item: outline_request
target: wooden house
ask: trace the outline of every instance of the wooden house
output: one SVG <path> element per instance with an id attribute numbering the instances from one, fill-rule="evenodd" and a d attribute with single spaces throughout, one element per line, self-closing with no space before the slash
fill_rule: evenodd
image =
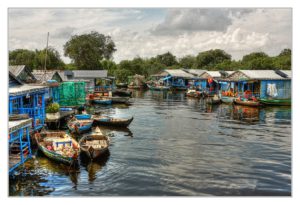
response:
<path id="1" fill-rule="evenodd" d="M 15 76 L 18 80 L 24 83 L 35 83 L 37 80 L 28 67 L 24 65 L 10 65 L 9 68 L 9 72 Z"/>

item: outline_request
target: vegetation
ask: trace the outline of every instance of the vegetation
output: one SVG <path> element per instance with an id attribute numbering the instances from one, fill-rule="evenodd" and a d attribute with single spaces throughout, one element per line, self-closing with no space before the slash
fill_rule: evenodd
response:
<path id="1" fill-rule="evenodd" d="M 58 103 L 53 103 L 49 104 L 46 108 L 46 113 L 55 113 L 59 112 L 60 107 Z"/>
<path id="2" fill-rule="evenodd" d="M 108 70 L 108 75 L 116 76 L 117 82 L 127 82 L 129 76 L 137 74 L 144 75 L 146 78 L 165 69 L 191 68 L 196 69 L 217 70 L 262 69 L 291 69 L 291 49 L 283 49 L 278 56 L 269 56 L 263 52 L 255 52 L 247 54 L 240 60 L 233 60 L 230 54 L 220 49 L 216 49 L 200 52 L 195 56 L 189 55 L 178 58 L 170 52 L 168 52 L 149 58 L 142 58 L 138 56 L 130 60 L 123 60 L 117 64 L 112 60 L 112 56 L 116 49 L 115 45 L 110 36 L 106 36 L 94 31 L 90 33 L 81 35 L 75 35 L 71 37 L 69 41 L 64 44 L 64 55 L 71 58 L 72 62 L 68 64 L 63 63 L 58 52 L 52 48 L 48 49 L 47 68 L 54 69 L 64 69 L 68 70 L 85 69 L 104 69 Z M 38 50 L 32 51 L 24 49 L 18 49 L 9 52 L 9 61 L 10 65 L 17 65 L 24 64 L 33 69 L 39 69 L 43 68 L 45 57 L 45 50 Z"/>
<path id="3" fill-rule="evenodd" d="M 77 68 L 82 69 L 89 70 L 93 70 L 101 68 L 101 62 L 104 58 L 108 60 L 111 59 L 112 55 L 116 50 L 115 45 L 110 36 L 106 36 L 97 32 L 93 31 L 88 34 L 76 35 L 72 36 L 70 40 L 64 45 L 64 55 L 70 58 Z"/>
<path id="4" fill-rule="evenodd" d="M 46 54 L 45 56 L 45 49 L 41 50 L 37 50 L 33 51 L 25 49 L 15 49 L 17 50 L 10 51 L 9 54 L 9 64 L 12 65 L 25 65 L 31 69 L 43 69 L 44 67 Z M 60 55 L 58 51 L 51 47 L 49 47 L 47 53 L 47 69 L 63 69 L 65 65 L 64 66 L 64 62 L 61 59 Z"/>

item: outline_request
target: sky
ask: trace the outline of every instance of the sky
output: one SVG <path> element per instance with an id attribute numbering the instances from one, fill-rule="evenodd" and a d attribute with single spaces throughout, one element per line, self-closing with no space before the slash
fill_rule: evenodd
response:
<path id="1" fill-rule="evenodd" d="M 286 8 L 257 8 L 142 8 L 99 8 L 81 9 L 75 8 L 71 9 L 45 8 L 26 8 L 22 9 L 10 8 L 8 12 L 8 42 L 9 50 L 20 49 L 42 49 L 46 47 L 47 32 L 50 32 L 49 45 L 58 50 L 62 58 L 67 63 L 71 62 L 69 58 L 64 56 L 63 45 L 74 35 L 78 35 L 95 31 L 110 36 L 115 43 L 117 51 L 113 54 L 113 60 L 118 62 L 139 56 L 145 58 L 152 57 L 169 51 L 179 58 L 189 55 L 196 55 L 200 52 L 212 49 L 222 49 L 231 54 L 233 59 L 238 60 L 246 54 L 253 52 L 264 52 L 271 56 L 278 55 L 283 48 L 292 48 L 292 9 Z"/>

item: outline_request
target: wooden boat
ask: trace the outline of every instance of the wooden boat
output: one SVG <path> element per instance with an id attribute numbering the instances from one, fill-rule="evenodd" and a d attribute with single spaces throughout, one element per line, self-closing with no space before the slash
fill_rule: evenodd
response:
<path id="1" fill-rule="evenodd" d="M 74 116 L 67 124 L 68 127 L 71 132 L 74 133 L 80 134 L 90 131 L 93 123 L 93 120 L 91 119 L 86 119 L 82 120 L 76 119 Z"/>
<path id="2" fill-rule="evenodd" d="M 34 136 L 36 140 L 38 147 L 38 149 L 44 153 L 47 157 L 58 162 L 69 165 L 77 164 L 78 163 L 78 159 L 80 148 L 79 144 L 71 137 L 63 131 L 58 131 L 60 132 L 46 132 L 36 133 Z"/>
<path id="3" fill-rule="evenodd" d="M 227 96 L 221 96 L 221 101 L 224 103 L 229 103 L 230 104 L 234 102 L 232 101 L 236 98 Z"/>
<path id="4" fill-rule="evenodd" d="M 255 107 L 257 107 L 261 105 L 259 101 L 248 100 L 242 101 L 244 100 L 240 100 L 236 98 L 235 98 L 233 102 L 236 104 L 241 105 Z"/>
<path id="5" fill-rule="evenodd" d="M 127 90 L 123 88 L 121 89 L 117 89 L 113 91 L 112 92 L 112 96 L 129 97 L 133 96 L 132 95 L 132 92 L 131 91 L 127 91 Z"/>
<path id="6" fill-rule="evenodd" d="M 165 91 L 170 90 L 171 87 L 169 86 L 154 86 L 147 84 L 147 85 L 150 90 L 159 91 Z"/>
<path id="7" fill-rule="evenodd" d="M 212 98 L 208 98 L 210 99 L 207 99 L 207 104 L 213 105 L 220 104 L 221 103 L 221 99 L 220 98 L 216 99 Z"/>
<path id="8" fill-rule="evenodd" d="M 273 105 L 286 106 L 290 106 L 291 104 L 291 99 L 262 99 L 258 100 L 263 104 L 268 105 Z"/>
<path id="9" fill-rule="evenodd" d="M 199 91 L 197 91 L 193 89 L 189 89 L 186 93 L 187 98 L 188 97 L 197 98 L 201 98 L 201 92 Z"/>
<path id="10" fill-rule="evenodd" d="M 93 103 L 97 104 L 110 105 L 112 104 L 112 100 L 108 98 L 105 98 L 101 97 L 99 98 L 95 98 L 93 99 Z"/>
<path id="11" fill-rule="evenodd" d="M 125 127 L 129 126 L 129 124 L 133 121 L 133 117 L 129 118 L 130 119 L 116 118 L 105 116 L 94 115 L 93 118 L 95 122 L 96 123 L 100 125 L 116 127 Z"/>
<path id="12" fill-rule="evenodd" d="M 120 88 L 127 88 L 128 86 L 128 84 L 126 83 L 120 83 L 115 85 L 117 86 L 115 87 Z"/>
<path id="13" fill-rule="evenodd" d="M 79 142 L 81 152 L 87 155 L 90 159 L 94 159 L 99 157 L 108 151 L 108 146 L 109 148 L 110 141 L 109 137 L 102 134 L 99 128 L 100 127 L 97 127 L 94 132 L 89 135 L 82 137 Z"/>
<path id="14" fill-rule="evenodd" d="M 122 103 L 127 103 L 130 99 L 130 97 L 126 97 L 112 96 L 113 97 L 109 97 L 107 98 L 111 99 L 113 104 Z"/>

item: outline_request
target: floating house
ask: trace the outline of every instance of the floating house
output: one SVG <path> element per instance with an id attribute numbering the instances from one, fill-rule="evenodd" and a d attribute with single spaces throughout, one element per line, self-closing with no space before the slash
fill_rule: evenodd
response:
<path id="1" fill-rule="evenodd" d="M 110 81 L 112 80 L 108 78 L 107 74 L 107 70 L 67 70 L 69 71 L 65 71 L 64 74 L 66 76 L 66 80 L 69 81 L 78 81 L 85 82 L 86 88 L 86 90 L 97 88 L 97 81 L 99 80 L 103 80 Z"/>
<path id="2" fill-rule="evenodd" d="M 32 157 L 32 153 L 30 145 L 30 134 L 29 136 L 31 126 L 32 124 L 32 119 L 22 119 L 24 120 L 10 121 L 9 122 L 9 174 L 12 174 L 18 167 L 26 162 L 26 160 L 30 159 Z"/>
<path id="3" fill-rule="evenodd" d="M 195 77 L 189 81 L 189 86 L 191 86 L 200 87 L 201 83 L 200 78 L 199 80 L 199 76 L 203 74 L 206 70 L 196 69 L 184 69 L 184 71 L 193 75 Z"/>
<path id="4" fill-rule="evenodd" d="M 164 84 L 170 86 L 174 89 L 180 90 L 184 90 L 187 89 L 189 82 L 189 80 L 194 79 L 195 79 L 195 76 L 192 74 L 187 72 L 182 69 L 165 69 L 165 70 L 157 74 L 153 75 L 150 76 L 158 81 L 160 79 L 164 81 Z"/>
<path id="5" fill-rule="evenodd" d="M 9 66 L 9 72 L 14 75 L 17 79 L 23 83 L 35 83 L 37 80 L 33 74 L 32 74 L 30 69 L 27 66 L 23 65 L 12 65 L 14 66 Z"/>
<path id="6" fill-rule="evenodd" d="M 135 89 L 141 89 L 146 88 L 145 77 L 146 76 L 135 74 L 134 76 L 130 76 L 128 77 L 128 81 L 129 83 L 128 88 Z"/>
<path id="7" fill-rule="evenodd" d="M 218 94 L 219 88 L 218 80 L 221 79 L 222 76 L 220 72 L 218 71 L 206 71 L 199 75 L 200 86 L 200 90 L 201 89 L 206 92 L 209 96 L 211 96 L 215 94 Z"/>
<path id="8" fill-rule="evenodd" d="M 242 97 L 247 98 L 254 96 L 260 99 L 261 102 L 267 104 L 287 104 L 287 105 L 291 103 L 291 71 L 287 70 L 240 70 L 235 72 L 228 76 L 228 80 L 234 81 L 238 83 L 238 95 Z"/>
<path id="9" fill-rule="evenodd" d="M 33 130 L 37 130 L 41 129 L 44 125 L 45 117 L 45 95 L 47 86 L 37 85 L 24 84 L 20 81 L 9 71 L 9 115 L 14 114 L 28 114 L 31 119 L 32 117 L 32 126 Z"/>

